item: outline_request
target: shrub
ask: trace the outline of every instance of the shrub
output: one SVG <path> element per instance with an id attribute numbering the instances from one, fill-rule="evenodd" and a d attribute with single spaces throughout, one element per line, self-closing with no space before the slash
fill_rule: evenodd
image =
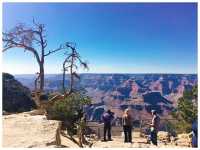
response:
<path id="1" fill-rule="evenodd" d="M 47 112 L 51 119 L 59 120 L 63 121 L 63 125 L 65 126 L 67 130 L 69 135 L 73 135 L 77 133 L 77 124 L 79 124 L 81 119 L 82 118 L 84 113 L 83 111 L 83 107 L 91 103 L 91 99 L 87 96 L 83 94 L 77 92 L 69 95 L 62 100 L 60 100 L 54 103 L 54 105 L 50 108 L 48 108 Z"/>

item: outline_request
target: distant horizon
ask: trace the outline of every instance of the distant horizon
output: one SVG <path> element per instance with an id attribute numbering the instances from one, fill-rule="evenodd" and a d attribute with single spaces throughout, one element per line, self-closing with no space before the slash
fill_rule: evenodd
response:
<path id="1" fill-rule="evenodd" d="M 198 75 L 198 73 L 77 73 L 80 74 L 174 74 L 178 75 L 176 74 L 185 75 L 183 74 L 188 75 Z M 62 75 L 62 73 L 47 73 L 44 75 Z M 11 74 L 13 75 L 37 75 L 35 74 L 27 74 L 24 73 L 20 74 Z M 69 75 L 69 73 L 66 73 L 66 75 Z M 9 72 L 2 72 L 4 73 L 8 73 Z M 9 73 L 10 74 L 12 73 Z"/>

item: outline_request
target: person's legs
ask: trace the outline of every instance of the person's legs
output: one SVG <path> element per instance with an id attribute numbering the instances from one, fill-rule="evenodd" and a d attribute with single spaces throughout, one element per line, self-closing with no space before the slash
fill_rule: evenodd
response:
<path id="1" fill-rule="evenodd" d="M 131 142 L 132 144 L 132 126 L 128 126 L 128 142 Z"/>
<path id="2" fill-rule="evenodd" d="M 106 138 L 107 128 L 106 124 L 104 124 L 104 141 L 106 141 Z"/>
<path id="3" fill-rule="evenodd" d="M 157 133 L 154 129 L 152 132 L 151 130 L 151 140 L 154 145 L 157 145 Z"/>
<path id="4" fill-rule="evenodd" d="M 192 147 L 195 147 L 193 148 L 198 147 L 197 144 L 198 146 L 197 142 L 198 144 L 197 136 L 193 135 L 192 138 Z"/>
<path id="5" fill-rule="evenodd" d="M 157 145 L 157 130 L 155 133 L 155 145 Z"/>
<path id="6" fill-rule="evenodd" d="M 128 142 L 128 137 L 127 126 L 123 126 L 124 134 L 124 141 L 125 143 Z"/>
<path id="7" fill-rule="evenodd" d="M 154 135 L 152 130 L 150 133 L 150 139 L 153 144 L 154 142 Z"/>
<path id="8" fill-rule="evenodd" d="M 108 125 L 108 140 L 112 140 L 111 137 L 111 125 Z"/>

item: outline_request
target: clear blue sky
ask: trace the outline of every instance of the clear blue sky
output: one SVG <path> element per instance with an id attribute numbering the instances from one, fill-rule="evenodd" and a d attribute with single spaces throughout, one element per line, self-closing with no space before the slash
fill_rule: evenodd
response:
<path id="1" fill-rule="evenodd" d="M 72 41 L 78 43 L 78 50 L 83 58 L 89 62 L 90 69 L 89 72 L 94 73 L 197 73 L 197 5 L 194 3 L 174 3 L 170 4 L 148 3 L 82 3 L 7 3 L 3 3 L 3 31 L 8 30 L 21 21 L 30 25 L 33 16 L 39 22 L 46 25 L 48 45 L 47 50 L 56 48 L 61 43 L 68 41 Z M 8 51 L 3 54 L 3 70 L 14 74 L 25 73 L 34 73 L 38 71 L 38 67 L 36 61 L 31 54 L 22 50 L 17 49 Z M 62 63 L 64 59 L 62 52 L 48 56 L 45 65 L 45 73 L 60 73 L 62 68 Z M 81 69 L 80 72 L 86 72 Z"/>

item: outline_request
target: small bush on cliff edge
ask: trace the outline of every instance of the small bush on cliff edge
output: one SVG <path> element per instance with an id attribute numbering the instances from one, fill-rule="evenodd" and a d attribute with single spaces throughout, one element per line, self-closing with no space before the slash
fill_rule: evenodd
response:
<path id="1" fill-rule="evenodd" d="M 89 104 L 91 103 L 91 99 L 87 96 L 83 94 L 77 92 L 69 95 L 62 100 L 55 102 L 53 106 L 47 110 L 48 116 L 52 117 L 50 118 L 52 119 L 59 120 L 63 121 L 64 128 L 65 126 L 67 130 L 69 135 L 71 136 L 77 133 L 77 123 L 78 125 L 80 121 L 83 116 L 84 113 L 83 108 L 84 106 Z"/>

